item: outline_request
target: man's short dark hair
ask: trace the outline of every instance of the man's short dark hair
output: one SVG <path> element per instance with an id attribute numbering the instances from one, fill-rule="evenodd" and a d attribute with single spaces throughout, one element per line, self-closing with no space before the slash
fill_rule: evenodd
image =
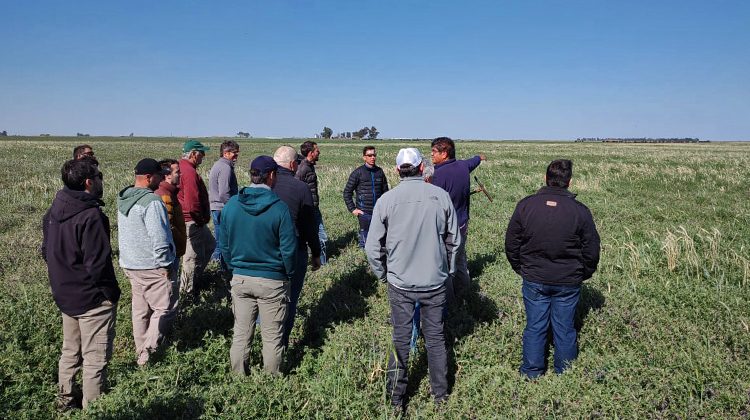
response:
<path id="1" fill-rule="evenodd" d="M 571 160 L 563 159 L 559 159 L 551 162 L 548 166 L 546 172 L 546 182 L 547 186 L 567 188 L 569 186 L 572 175 L 572 170 L 573 164 Z"/>
<path id="2" fill-rule="evenodd" d="M 363 156 L 367 154 L 368 151 L 373 150 L 373 151 L 377 149 L 373 146 L 369 145 L 364 147 L 362 152 Z"/>
<path id="3" fill-rule="evenodd" d="M 239 145 L 236 141 L 232 140 L 227 140 L 223 142 L 222 143 L 220 147 L 220 154 L 222 157 L 225 152 L 238 152 L 239 150 Z"/>
<path id="4" fill-rule="evenodd" d="M 455 159 L 455 146 L 454 142 L 451 138 L 447 137 L 439 137 L 432 140 L 431 147 L 436 149 L 440 152 L 446 152 L 449 159 Z"/>
<path id="5" fill-rule="evenodd" d="M 402 164 L 398 169 L 400 178 L 412 177 L 421 175 L 420 166 L 414 166 L 410 164 Z"/>
<path id="6" fill-rule="evenodd" d="M 95 160 L 89 157 L 84 157 L 80 159 L 73 159 L 65 162 L 61 169 L 61 178 L 65 186 L 72 190 L 81 191 L 85 191 L 85 181 L 88 179 L 93 179 L 98 176 L 99 171 L 98 166 Z"/>
<path id="7" fill-rule="evenodd" d="M 171 166 L 175 164 L 179 164 L 178 160 L 166 158 L 168 159 L 163 159 L 158 162 L 160 166 L 164 169 L 169 169 L 171 172 Z"/>
<path id="8" fill-rule="evenodd" d="M 312 141 L 305 141 L 300 147 L 300 153 L 306 158 L 309 154 L 311 152 L 314 150 L 317 143 Z"/>
<path id="9" fill-rule="evenodd" d="M 251 169 L 250 172 L 251 182 L 254 184 L 265 184 L 268 179 L 269 174 L 278 172 L 275 170 L 261 174 L 259 170 L 255 169 Z"/>
<path id="10" fill-rule="evenodd" d="M 76 146 L 73 150 L 73 159 L 79 159 L 80 157 L 83 153 L 86 148 L 91 149 L 93 152 L 93 148 L 90 145 L 84 144 Z"/>

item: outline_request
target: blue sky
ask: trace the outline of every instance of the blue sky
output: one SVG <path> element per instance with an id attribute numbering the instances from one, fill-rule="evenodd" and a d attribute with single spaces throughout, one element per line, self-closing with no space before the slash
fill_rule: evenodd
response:
<path id="1" fill-rule="evenodd" d="M 561 1 L 188 1 L 0 1 L 0 129 L 12 133 L 73 135 L 80 131 L 96 135 L 231 135 L 241 130 L 256 136 L 311 136 L 328 126 L 338 133 L 375 125 L 385 137 L 436 137 L 496 139 L 567 139 L 579 137 L 696 137 L 715 140 L 750 140 L 750 1 Z"/>

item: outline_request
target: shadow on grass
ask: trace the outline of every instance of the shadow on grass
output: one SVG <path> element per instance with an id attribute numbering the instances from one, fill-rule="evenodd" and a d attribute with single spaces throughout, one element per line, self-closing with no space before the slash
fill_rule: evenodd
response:
<path id="1" fill-rule="evenodd" d="M 327 258 L 335 258 L 336 256 L 340 255 L 342 250 L 352 244 L 356 245 L 356 240 L 358 237 L 358 233 L 355 231 L 349 231 L 344 234 L 338 237 L 333 241 L 329 241 L 326 248 Z"/>
<path id="2" fill-rule="evenodd" d="M 306 352 L 320 348 L 325 341 L 328 328 L 336 323 L 345 322 L 364 317 L 368 311 L 367 298 L 376 292 L 378 282 L 372 275 L 368 273 L 365 265 L 358 265 L 353 270 L 344 274 L 327 290 L 323 294 L 319 300 L 314 304 L 305 320 L 304 333 L 301 339 L 290 345 L 290 349 L 287 353 L 287 370 L 290 371 L 299 366 Z"/>
<path id="3" fill-rule="evenodd" d="M 596 289 L 584 283 L 581 289 L 581 294 L 576 312 L 575 323 L 575 327 L 578 332 L 580 332 L 591 310 L 599 309 L 603 307 L 606 301 L 605 297 Z"/>
<path id="4" fill-rule="evenodd" d="M 472 281 L 471 289 L 464 298 L 464 303 L 458 307 L 450 308 L 445 323 L 445 336 L 448 358 L 448 392 L 450 393 L 454 385 L 457 366 L 454 347 L 463 338 L 471 335 L 480 324 L 492 323 L 499 318 L 497 304 L 490 298 L 482 293 L 477 283 Z M 419 348 L 416 360 L 409 371 L 409 380 L 405 397 L 407 402 L 417 393 L 420 383 L 428 375 L 428 362 L 426 352 L 423 348 Z M 495 258 L 486 258 L 491 263 Z"/>
<path id="5" fill-rule="evenodd" d="M 499 250 L 495 253 L 486 253 L 478 255 L 468 262 L 468 267 L 470 274 L 472 278 L 477 278 L 483 274 L 484 268 L 492 264 L 496 261 L 498 255 L 504 255 L 502 250 Z"/>
<path id="6" fill-rule="evenodd" d="M 106 419 L 140 418 L 141 419 L 197 419 L 201 417 L 205 411 L 203 399 L 190 397 L 181 393 L 170 397 L 154 398 L 142 405 L 140 404 L 129 405 L 123 408 L 110 411 L 104 414 L 94 415 L 91 418 Z"/>
<path id="7" fill-rule="evenodd" d="M 171 340 L 177 342 L 177 350 L 182 351 L 197 348 L 203 345 L 203 337 L 208 330 L 217 335 L 230 335 L 233 325 L 234 319 L 231 307 L 227 302 L 230 295 L 229 290 L 223 279 L 219 270 L 207 270 L 204 274 L 199 301 L 192 301 L 187 295 L 181 295 L 179 314 L 176 320 Z"/>

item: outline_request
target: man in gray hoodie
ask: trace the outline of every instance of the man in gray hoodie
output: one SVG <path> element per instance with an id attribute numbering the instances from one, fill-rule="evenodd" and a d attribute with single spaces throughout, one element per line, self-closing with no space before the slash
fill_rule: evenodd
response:
<path id="1" fill-rule="evenodd" d="M 153 193 L 158 187 L 166 172 L 156 160 L 147 158 L 139 161 L 135 169 L 135 184 L 122 190 L 118 195 L 119 262 L 131 284 L 132 292 L 132 316 L 133 332 L 136 348 L 138 366 L 144 366 L 148 361 L 150 356 L 157 348 L 170 325 L 176 309 L 178 295 L 171 285 L 169 269 L 176 257 L 175 246 L 171 232 L 166 208 L 160 197 Z"/>
<path id="2" fill-rule="evenodd" d="M 216 239 L 216 247 L 211 257 L 212 260 L 219 261 L 221 256 L 220 249 L 220 238 L 218 234 L 221 222 L 221 211 L 230 198 L 238 193 L 238 185 L 234 167 L 239 155 L 239 145 L 236 141 L 228 140 L 222 143 L 220 147 L 220 159 L 214 163 L 209 174 L 209 198 L 212 221 L 214 225 L 214 235 Z"/>
<path id="3" fill-rule="evenodd" d="M 389 357 L 387 377 L 387 388 L 393 407 L 398 410 L 403 410 L 407 383 L 406 371 L 408 364 L 413 315 L 416 303 L 421 304 L 421 317 L 427 353 L 431 388 L 436 404 L 447 398 L 448 385 L 447 376 L 447 353 L 445 343 L 443 314 L 446 303 L 446 281 L 455 270 L 455 257 L 460 241 L 456 213 L 449 195 L 445 190 L 424 182 L 422 176 L 424 165 L 421 153 L 413 147 L 399 150 L 396 162 L 401 181 L 399 185 L 382 196 L 375 205 L 365 249 L 372 270 L 376 277 L 387 282 L 393 329 L 392 337 L 395 353 Z"/>

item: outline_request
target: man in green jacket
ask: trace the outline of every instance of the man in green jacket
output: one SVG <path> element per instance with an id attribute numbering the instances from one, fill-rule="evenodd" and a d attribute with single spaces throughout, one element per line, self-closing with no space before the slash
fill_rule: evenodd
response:
<path id="1" fill-rule="evenodd" d="M 221 255 L 232 273 L 231 288 L 234 317 L 234 334 L 230 352 L 231 369 L 242 376 L 247 374 L 250 345 L 254 332 L 256 320 L 260 314 L 261 333 L 263 341 L 262 354 L 264 369 L 270 373 L 279 374 L 284 349 L 282 340 L 290 295 L 290 287 L 296 259 L 297 241 L 294 224 L 287 205 L 271 190 L 276 180 L 278 166 L 271 156 L 259 156 L 251 162 L 250 170 L 252 185 L 241 190 L 227 202 L 222 211 L 222 222 L 219 228 Z"/>

